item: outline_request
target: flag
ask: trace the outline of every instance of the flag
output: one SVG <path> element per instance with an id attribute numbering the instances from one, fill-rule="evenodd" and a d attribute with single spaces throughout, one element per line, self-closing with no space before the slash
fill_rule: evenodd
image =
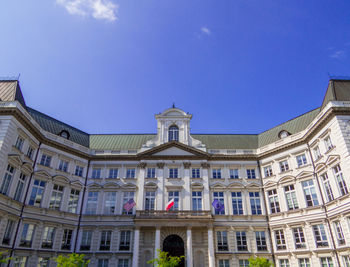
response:
<path id="1" fill-rule="evenodd" d="M 174 199 L 172 199 L 167 203 L 166 207 L 166 211 L 170 210 L 174 205 Z"/>
<path id="2" fill-rule="evenodd" d="M 223 203 L 216 199 L 212 202 L 212 205 L 216 211 L 221 212 L 223 212 L 225 210 L 224 205 Z"/>
<path id="3" fill-rule="evenodd" d="M 130 211 L 136 204 L 134 200 L 132 199 L 131 199 L 125 203 L 123 207 L 126 211 Z"/>

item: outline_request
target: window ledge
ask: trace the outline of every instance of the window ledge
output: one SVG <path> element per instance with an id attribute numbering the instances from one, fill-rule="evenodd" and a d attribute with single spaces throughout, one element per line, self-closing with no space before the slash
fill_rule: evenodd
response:
<path id="1" fill-rule="evenodd" d="M 289 173 L 293 172 L 292 171 L 292 169 L 287 170 L 282 172 L 280 172 L 277 174 L 282 175 Z"/>
<path id="2" fill-rule="evenodd" d="M 312 164 L 308 163 L 297 167 L 296 169 L 300 169 L 311 166 L 311 165 Z"/>
<path id="3" fill-rule="evenodd" d="M 265 179 L 269 178 L 273 178 L 277 176 L 274 174 L 269 176 L 264 176 Z"/>
<path id="4" fill-rule="evenodd" d="M 326 154 L 330 153 L 332 151 L 337 147 L 335 146 L 331 146 L 333 147 L 329 149 L 324 153 Z"/>

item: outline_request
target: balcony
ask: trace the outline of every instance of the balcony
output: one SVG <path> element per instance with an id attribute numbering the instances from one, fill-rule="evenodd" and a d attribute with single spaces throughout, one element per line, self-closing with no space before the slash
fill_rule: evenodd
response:
<path id="1" fill-rule="evenodd" d="M 193 210 L 185 211 L 175 211 L 153 210 L 138 210 L 140 211 L 136 211 L 136 219 L 212 219 L 212 216 L 210 211 L 197 211 Z"/>

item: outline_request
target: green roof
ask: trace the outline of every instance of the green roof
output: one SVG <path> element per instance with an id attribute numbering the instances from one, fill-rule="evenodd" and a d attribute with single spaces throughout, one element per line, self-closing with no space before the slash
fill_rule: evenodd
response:
<path id="1" fill-rule="evenodd" d="M 62 130 L 64 130 L 68 131 L 70 136 L 69 140 L 79 144 L 86 147 L 89 147 L 89 135 L 86 133 L 69 125 L 55 119 L 31 108 L 27 107 L 28 112 L 34 119 L 44 130 L 56 135 L 60 134 Z"/>
<path id="2" fill-rule="evenodd" d="M 191 134 L 192 137 L 199 140 L 206 145 L 207 149 L 256 149 L 258 146 L 258 135 L 230 134 Z"/>
<path id="3" fill-rule="evenodd" d="M 90 135 L 90 148 L 96 150 L 136 150 L 141 148 L 143 144 L 150 140 L 156 136 L 155 134 L 118 134 L 102 135 L 98 135 L 92 134 L 94 135 Z"/>

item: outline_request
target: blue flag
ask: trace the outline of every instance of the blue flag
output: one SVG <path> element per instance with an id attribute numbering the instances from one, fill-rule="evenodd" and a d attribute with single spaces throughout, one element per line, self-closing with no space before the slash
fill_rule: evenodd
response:
<path id="1" fill-rule="evenodd" d="M 216 211 L 221 212 L 223 212 L 225 210 L 224 205 L 223 203 L 216 199 L 212 202 L 212 205 Z"/>

